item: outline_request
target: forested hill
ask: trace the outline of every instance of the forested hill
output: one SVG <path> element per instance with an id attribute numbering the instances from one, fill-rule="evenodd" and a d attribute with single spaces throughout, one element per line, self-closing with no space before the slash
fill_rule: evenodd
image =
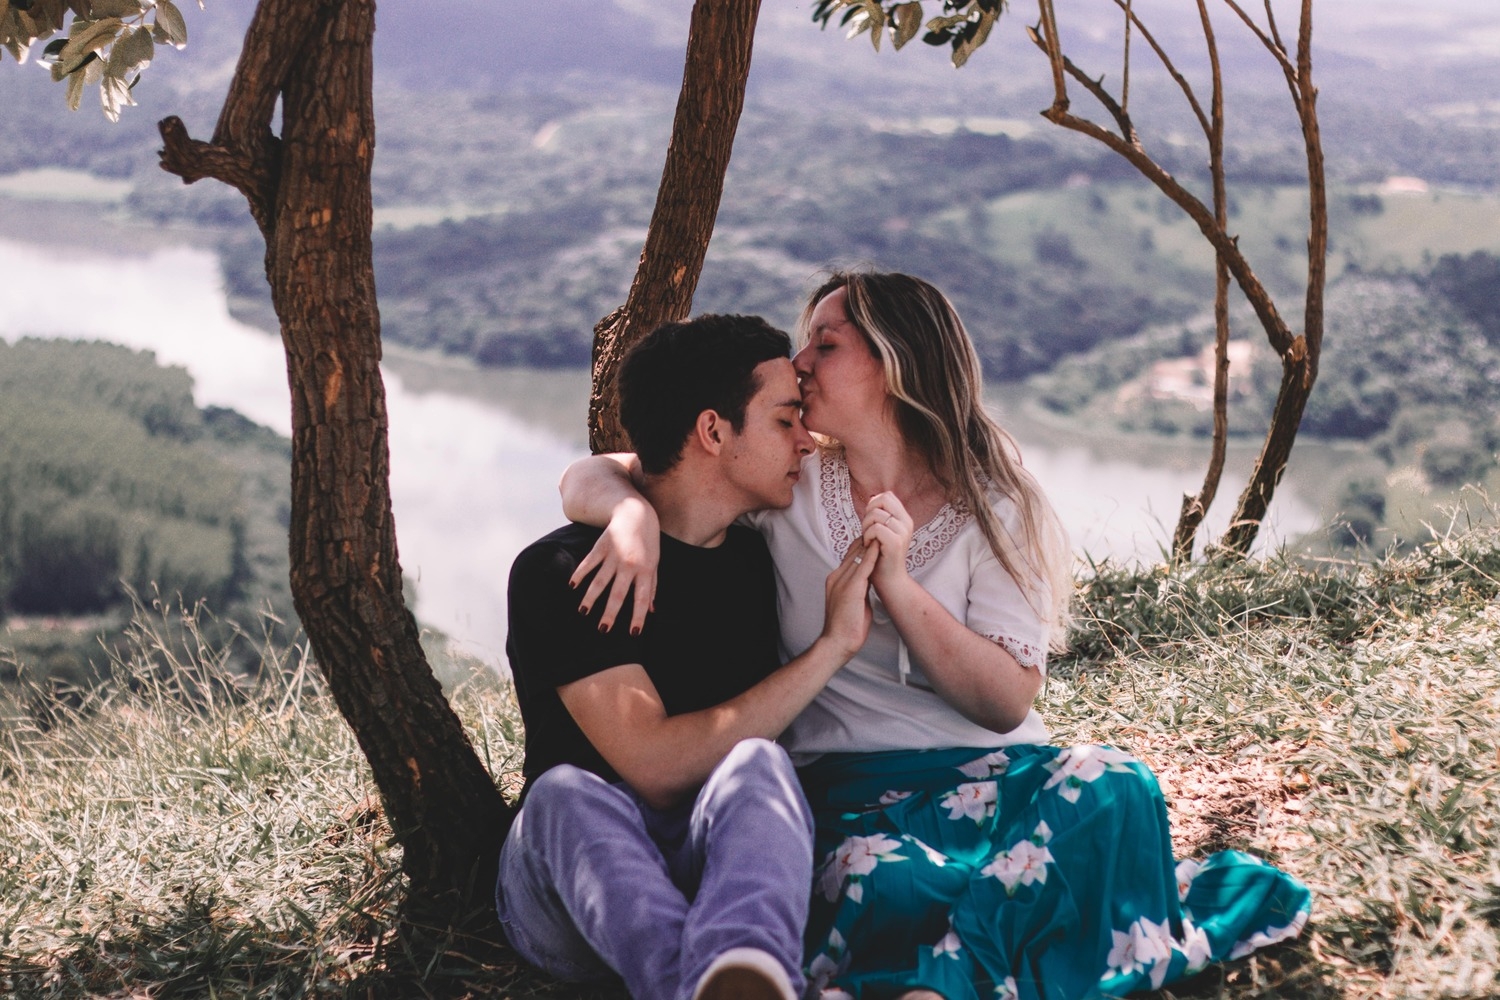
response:
<path id="1" fill-rule="evenodd" d="M 287 586 L 285 469 L 290 458 L 288 442 L 230 410 L 194 406 L 191 379 L 183 369 L 159 367 L 153 355 L 103 343 L 24 339 L 12 345 L 0 340 L 0 621 L 13 627 L 4 644 L 46 646 L 75 671 L 85 659 L 105 659 L 91 634 L 77 636 L 83 648 L 46 622 L 86 615 L 107 634 L 131 617 L 131 590 L 144 602 L 205 599 L 214 614 L 233 616 L 252 627 L 259 611 L 272 608 L 282 620 L 268 623 L 283 640 L 295 629 Z"/>
<path id="2" fill-rule="evenodd" d="M 895 54 L 815 28 L 804 9 L 767 5 L 756 40 L 756 64 L 718 226 L 695 305 L 701 310 L 760 312 L 787 326 L 816 271 L 831 264 L 865 263 L 921 273 L 951 292 L 971 325 L 992 377 L 1012 379 L 1048 369 L 1060 359 L 1202 311 L 1211 294 L 1211 256 L 1170 204 L 1137 183 L 1118 157 L 1042 122 L 1047 77 L 1015 11 L 961 72 L 925 45 Z M 419 6 L 383 7 L 377 38 L 376 252 L 385 337 L 495 363 L 585 364 L 593 324 L 623 300 L 651 211 L 674 100 L 689 0 L 568 0 L 549 5 L 545 17 L 521 3 L 458 0 L 444 7 L 464 30 L 433 33 Z M 1393 174 L 1423 178 L 1434 194 L 1457 187 L 1482 200 L 1500 181 L 1500 127 L 1484 111 L 1500 88 L 1478 41 L 1496 18 L 1470 2 L 1417 11 L 1376 3 L 1352 12 L 1330 4 L 1319 25 L 1320 104 L 1335 206 L 1335 266 L 1387 267 L 1381 248 L 1399 248 L 1397 264 L 1411 268 L 1449 252 L 1500 251 L 1492 201 L 1438 232 L 1416 227 L 1379 188 Z M 62 112 L 60 90 L 38 72 L 1 75 L 0 173 L 62 165 L 129 181 L 132 191 L 117 207 L 136 217 L 220 231 L 228 283 L 244 313 L 266 310 L 260 246 L 237 195 L 211 182 L 184 187 L 155 168 L 155 117 L 177 112 L 199 136 L 210 131 L 247 8 L 190 9 L 194 39 L 187 52 L 163 54 L 150 69 L 121 125 Z M 1303 236 L 1296 186 L 1304 170 L 1281 79 L 1256 50 L 1231 47 L 1227 28 L 1230 172 L 1247 246 L 1275 289 L 1294 295 Z M 1133 106 L 1165 165 L 1188 183 L 1202 185 L 1202 152 L 1176 142 L 1188 120 L 1173 83 L 1141 71 L 1132 78 Z M 1159 37 L 1186 46 L 1192 25 L 1171 23 Z M 1082 51 L 1101 60 L 1114 57 L 1092 41 Z"/>

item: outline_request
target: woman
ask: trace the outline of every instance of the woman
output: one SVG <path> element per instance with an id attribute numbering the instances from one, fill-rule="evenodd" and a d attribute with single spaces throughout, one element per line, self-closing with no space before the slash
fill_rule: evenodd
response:
<path id="1" fill-rule="evenodd" d="M 1173 863 L 1165 805 L 1151 771 L 1131 756 L 1106 747 L 1052 747 L 1032 703 L 1043 681 L 1046 651 L 1062 640 L 1071 585 L 1066 537 L 1034 479 L 1021 467 L 1014 444 L 982 408 L 979 359 L 952 305 L 929 283 L 901 274 L 837 273 L 814 292 L 799 324 L 803 346 L 795 358 L 807 428 L 829 442 L 806 461 L 791 507 L 754 516 L 771 549 L 778 571 L 783 655 L 801 651 L 819 634 L 823 580 L 854 544 L 877 561 L 871 577 L 875 624 L 865 646 L 784 734 L 817 817 L 817 871 L 807 944 L 809 978 L 831 996 L 941 995 L 949 1000 L 1114 995 L 1152 987 L 1299 932 L 1310 908 L 1307 890 L 1289 876 L 1245 855 L 1227 851 L 1198 865 Z M 636 587 L 638 616 L 650 602 L 653 523 L 638 503 L 610 505 L 622 512 L 577 577 L 603 566 L 584 597 L 591 604 L 613 576 L 612 614 L 627 585 Z M 588 519 L 614 491 L 600 479 L 619 465 L 587 459 L 563 481 L 568 515 Z"/>

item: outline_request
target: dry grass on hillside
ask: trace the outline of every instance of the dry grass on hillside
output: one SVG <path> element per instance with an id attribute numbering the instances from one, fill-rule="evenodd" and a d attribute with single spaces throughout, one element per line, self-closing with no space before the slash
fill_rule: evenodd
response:
<path id="1" fill-rule="evenodd" d="M 1316 895 L 1313 921 L 1302 939 L 1201 975 L 1162 994 L 1177 997 L 1480 997 L 1500 994 L 1500 606 L 1500 535 L 1478 528 L 1408 556 L 1354 566 L 1265 563 L 1130 573 L 1101 569 L 1083 594 L 1084 622 L 1072 658 L 1056 664 L 1042 706 L 1059 742 L 1107 742 L 1138 753 L 1155 768 L 1170 799 L 1179 855 L 1230 847 L 1254 851 L 1307 880 Z M 364 761 L 300 649 L 263 649 L 268 668 L 254 687 L 226 683 L 222 650 L 165 663 L 148 616 L 137 622 L 135 648 L 121 672 L 134 681 L 41 716 L 11 697 L 0 741 L 0 993 L 18 998 L 177 997 L 613 996 L 554 985 L 481 942 L 449 939 L 434 957 L 406 952 L 393 927 L 401 892 L 398 855 L 373 803 Z M 513 780 L 520 753 L 520 724 L 508 689 L 475 682 L 454 696 L 482 757 L 502 780 Z"/>

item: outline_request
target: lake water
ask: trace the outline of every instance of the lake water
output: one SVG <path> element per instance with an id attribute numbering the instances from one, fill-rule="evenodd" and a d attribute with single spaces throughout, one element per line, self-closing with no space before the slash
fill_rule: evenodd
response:
<path id="1" fill-rule="evenodd" d="M 587 373 L 475 369 L 441 359 L 392 352 L 384 367 L 389 403 L 393 501 L 403 570 L 417 584 L 417 616 L 486 661 L 503 664 L 505 583 L 510 563 L 522 546 L 561 522 L 555 483 L 568 462 L 584 453 Z M 279 336 L 239 322 L 229 314 L 214 253 L 158 238 L 154 248 L 111 254 L 69 240 L 67 252 L 37 243 L 0 237 L 0 336 L 12 341 L 24 335 L 101 339 L 155 352 L 161 362 L 185 367 L 194 377 L 198 404 L 228 406 L 283 433 L 289 433 L 289 394 Z M 1099 558 L 1155 560 L 1167 543 L 1183 493 L 1199 488 L 1207 455 L 1207 442 L 1176 443 L 1116 436 L 1104 439 L 1047 425 L 999 398 L 996 407 L 1021 444 L 1026 463 L 1050 494 L 1081 552 Z M 1271 543 L 1318 527 L 1319 511 L 1296 493 L 1296 466 L 1317 467 L 1301 445 L 1262 537 Z M 1209 521 L 1212 534 L 1223 528 L 1253 454 L 1244 449 L 1235 452 Z"/>

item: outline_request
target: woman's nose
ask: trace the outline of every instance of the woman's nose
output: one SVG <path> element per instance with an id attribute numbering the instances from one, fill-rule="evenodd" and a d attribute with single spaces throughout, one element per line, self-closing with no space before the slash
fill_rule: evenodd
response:
<path id="1" fill-rule="evenodd" d="M 809 373 L 809 363 L 811 355 L 811 345 L 804 347 L 795 354 L 792 359 L 795 373 L 800 377 Z"/>

